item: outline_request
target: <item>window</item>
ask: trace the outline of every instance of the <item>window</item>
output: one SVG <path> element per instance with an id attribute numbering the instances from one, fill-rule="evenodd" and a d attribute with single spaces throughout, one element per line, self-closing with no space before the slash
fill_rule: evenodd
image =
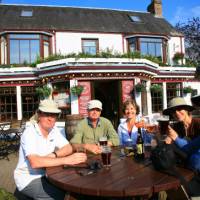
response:
<path id="1" fill-rule="evenodd" d="M 181 83 L 167 83 L 167 89 L 166 87 L 167 91 L 167 102 L 169 102 L 172 98 L 176 97 L 180 97 L 181 95 Z"/>
<path id="2" fill-rule="evenodd" d="M 17 112 L 16 89 L 15 87 L 9 87 L 11 88 L 5 87 L 1 87 L 0 90 L 0 121 L 10 121 L 14 119 L 17 119 Z"/>
<path id="3" fill-rule="evenodd" d="M 42 38 L 40 34 L 11 34 L 9 35 L 10 59 L 10 63 L 8 62 L 10 64 L 28 64 L 35 62 L 38 56 L 43 57 L 48 57 L 50 53 L 50 47 L 49 49 L 50 44 L 50 40 L 48 36 L 43 36 Z"/>
<path id="4" fill-rule="evenodd" d="M 129 51 L 131 52 L 140 51 L 141 55 L 149 55 L 154 56 L 162 60 L 163 62 L 164 58 L 163 52 L 167 52 L 162 50 L 167 47 L 165 46 L 163 46 L 163 40 L 160 38 L 147 38 L 131 37 L 133 38 L 128 38 L 128 43 Z"/>
<path id="5" fill-rule="evenodd" d="M 131 20 L 131 21 L 136 22 L 141 22 L 141 18 L 138 16 L 131 15 L 133 16 L 129 16 Z"/>
<path id="6" fill-rule="evenodd" d="M 35 91 L 35 87 L 30 87 L 30 86 L 28 87 L 21 87 L 22 104 L 22 108 L 23 116 L 24 119 L 29 119 L 35 112 L 38 107 L 39 101 L 38 97 L 37 96 Z"/>
<path id="7" fill-rule="evenodd" d="M 150 38 L 140 38 L 140 50 L 142 55 L 150 55 L 161 58 L 163 57 L 162 54 L 162 39 Z"/>
<path id="8" fill-rule="evenodd" d="M 33 15 L 33 14 L 32 10 L 22 10 L 21 12 L 21 16 L 24 17 L 32 17 Z"/>
<path id="9" fill-rule="evenodd" d="M 96 55 L 98 52 L 98 39 L 82 39 L 82 52 L 86 54 Z"/>

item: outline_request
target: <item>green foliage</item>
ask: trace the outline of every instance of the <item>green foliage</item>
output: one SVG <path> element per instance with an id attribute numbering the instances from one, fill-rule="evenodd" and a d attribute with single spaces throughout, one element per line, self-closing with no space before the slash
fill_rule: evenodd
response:
<path id="1" fill-rule="evenodd" d="M 152 84 L 150 88 L 151 92 L 160 93 L 161 93 L 163 89 L 161 85 L 159 84 Z"/>
<path id="2" fill-rule="evenodd" d="M 78 86 L 74 86 L 70 88 L 70 90 L 73 95 L 80 96 L 84 89 L 84 87 L 80 85 L 76 85 Z"/>
<path id="3" fill-rule="evenodd" d="M 139 93 L 140 92 L 142 92 L 146 90 L 146 89 L 145 85 L 141 83 L 137 83 L 135 86 L 135 91 Z"/>
<path id="4" fill-rule="evenodd" d="M 192 90 L 191 86 L 188 86 L 183 88 L 183 92 L 184 94 L 191 93 L 193 92 L 193 88 Z"/>
<path id="5" fill-rule="evenodd" d="M 176 52 L 173 57 L 173 60 L 176 61 L 180 60 L 184 58 L 184 53 L 178 52 Z"/>
<path id="6" fill-rule="evenodd" d="M 184 35 L 185 41 L 185 46 L 186 56 L 190 61 L 192 63 L 196 63 L 198 66 L 200 62 L 200 45 L 199 41 L 200 35 L 200 17 L 191 17 L 185 22 L 180 22 L 175 25 L 176 29 Z"/>
<path id="7" fill-rule="evenodd" d="M 0 200 L 15 200 L 17 199 L 13 196 L 14 195 L 10 193 L 5 190 L 6 189 L 0 188 Z"/>
<path id="8" fill-rule="evenodd" d="M 44 85 L 44 86 L 36 88 L 36 93 L 39 97 L 40 99 L 44 99 L 50 96 L 51 92 L 51 88 L 46 85 Z"/>

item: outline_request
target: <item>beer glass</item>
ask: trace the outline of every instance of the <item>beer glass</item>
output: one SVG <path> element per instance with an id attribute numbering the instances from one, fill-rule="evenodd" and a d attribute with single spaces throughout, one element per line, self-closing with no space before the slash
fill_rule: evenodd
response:
<path id="1" fill-rule="evenodd" d="M 102 161 L 104 167 L 107 168 L 111 167 L 111 155 L 112 151 L 111 153 L 111 147 L 107 146 L 102 146 L 102 151 L 101 155 Z"/>
<path id="2" fill-rule="evenodd" d="M 164 140 L 166 137 L 168 133 L 169 120 L 169 116 L 167 115 L 163 115 L 157 120 L 158 122 L 159 129 L 161 140 Z"/>
<path id="3" fill-rule="evenodd" d="M 107 138 L 108 137 L 104 136 L 99 138 L 99 142 L 100 146 L 107 146 Z"/>

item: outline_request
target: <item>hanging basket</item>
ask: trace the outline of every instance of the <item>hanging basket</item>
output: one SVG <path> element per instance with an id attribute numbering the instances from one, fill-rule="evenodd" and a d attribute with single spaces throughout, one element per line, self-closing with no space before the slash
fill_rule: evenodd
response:
<path id="1" fill-rule="evenodd" d="M 163 89 L 161 85 L 157 84 L 152 84 L 150 88 L 150 91 L 156 93 L 161 93 Z"/>
<path id="2" fill-rule="evenodd" d="M 73 95 L 80 96 L 84 89 L 84 87 L 80 85 L 76 85 L 78 86 L 74 86 L 70 88 L 70 90 Z"/>
<path id="3" fill-rule="evenodd" d="M 141 83 L 137 83 L 135 86 L 135 91 L 139 93 L 145 91 L 146 89 L 145 85 Z"/>

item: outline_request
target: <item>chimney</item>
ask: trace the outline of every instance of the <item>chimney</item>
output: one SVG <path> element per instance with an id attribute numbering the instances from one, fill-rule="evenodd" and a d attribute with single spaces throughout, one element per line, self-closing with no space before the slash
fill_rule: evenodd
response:
<path id="1" fill-rule="evenodd" d="M 163 17 L 162 14 L 162 0 L 151 0 L 151 2 L 149 6 L 147 7 L 147 11 L 155 15 L 155 17 Z"/>

